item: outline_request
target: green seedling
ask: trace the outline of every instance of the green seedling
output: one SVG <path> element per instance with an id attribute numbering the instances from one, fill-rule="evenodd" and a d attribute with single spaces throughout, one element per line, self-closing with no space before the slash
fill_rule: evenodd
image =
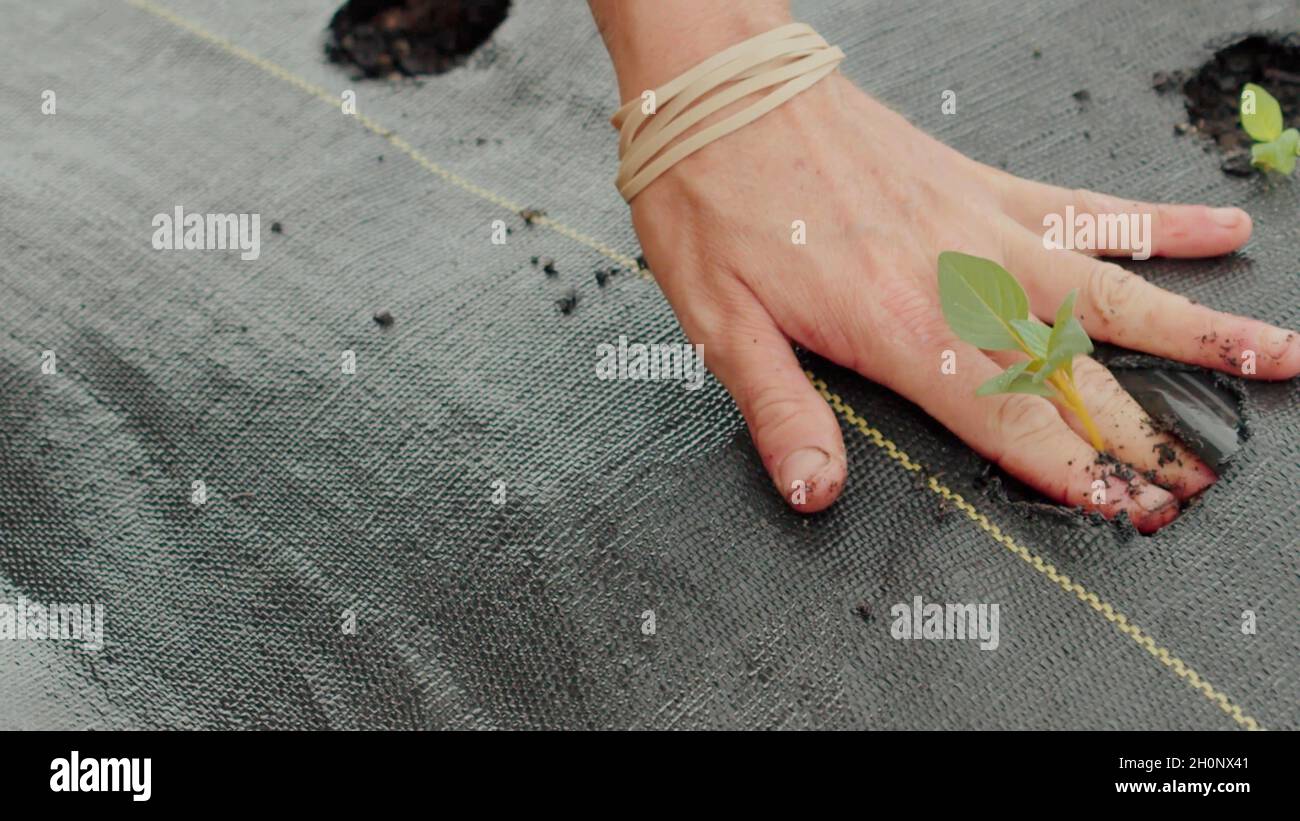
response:
<path id="1" fill-rule="evenodd" d="M 1249 82 L 1243 88 L 1241 94 L 1240 117 L 1243 128 L 1256 143 L 1251 147 L 1252 165 L 1266 171 L 1276 171 L 1287 176 L 1294 171 L 1300 151 L 1300 132 L 1295 128 L 1283 129 L 1283 119 L 1280 103 L 1264 88 Z"/>
<path id="2" fill-rule="evenodd" d="M 1091 353 L 1094 345 L 1073 313 L 1076 292 L 1072 291 L 1057 309 L 1053 326 L 1049 327 L 1030 317 L 1028 299 L 1021 285 L 1009 272 L 991 260 L 948 250 L 939 255 L 938 274 L 942 310 L 949 325 L 959 338 L 984 350 L 1018 350 L 1031 357 L 1026 361 L 1017 362 L 979 387 L 975 394 L 982 396 L 1003 393 L 1022 393 L 1058 398 L 1078 417 L 1097 452 L 1105 451 L 1105 442 L 1087 411 L 1074 383 L 1072 364 L 1075 356 Z"/>

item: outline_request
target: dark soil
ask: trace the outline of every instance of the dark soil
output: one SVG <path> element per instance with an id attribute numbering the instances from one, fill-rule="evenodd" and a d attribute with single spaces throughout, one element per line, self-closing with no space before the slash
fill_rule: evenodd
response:
<path id="1" fill-rule="evenodd" d="M 1166 442 L 1158 442 L 1153 446 L 1152 450 L 1157 453 L 1157 464 L 1162 467 L 1167 464 L 1176 462 L 1181 465 L 1181 461 L 1178 457 L 1177 452 L 1173 446 Z"/>
<path id="2" fill-rule="evenodd" d="M 567 295 L 557 300 L 556 305 L 562 314 L 567 315 L 573 312 L 578 303 L 579 297 L 575 289 L 570 289 Z"/>
<path id="3" fill-rule="evenodd" d="M 1180 89 L 1186 97 L 1188 124 L 1175 133 L 1197 133 L 1211 140 L 1206 147 L 1216 146 L 1224 157 L 1220 167 L 1225 173 L 1236 176 L 1248 176 L 1256 171 L 1250 164 L 1251 139 L 1241 127 L 1239 117 L 1239 100 L 1242 87 L 1250 81 L 1262 86 L 1278 99 L 1281 105 L 1286 126 L 1290 127 L 1300 123 L 1300 35 L 1293 34 L 1283 37 L 1268 35 L 1251 35 L 1240 38 L 1216 52 L 1208 62 L 1196 69 L 1170 72 L 1158 72 L 1153 76 L 1152 87 L 1161 94 Z"/>
<path id="4" fill-rule="evenodd" d="M 456 66 L 488 39 L 506 17 L 511 0 L 349 0 L 336 12 L 329 25 L 329 37 L 324 49 L 330 61 L 354 67 L 367 77 L 386 77 L 394 74 L 411 76 L 442 73 Z"/>
<path id="5" fill-rule="evenodd" d="M 394 318 L 390 311 L 386 310 L 381 310 L 374 313 L 373 320 L 382 327 L 390 327 L 394 322 Z"/>
<path id="6" fill-rule="evenodd" d="M 1098 452 L 1094 464 L 1102 468 L 1096 478 L 1104 480 L 1114 477 L 1131 485 L 1138 477 L 1132 467 L 1121 461 L 1108 452 Z"/>

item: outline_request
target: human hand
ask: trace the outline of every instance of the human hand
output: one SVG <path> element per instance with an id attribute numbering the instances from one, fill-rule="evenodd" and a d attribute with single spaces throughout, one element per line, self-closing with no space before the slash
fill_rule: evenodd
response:
<path id="1" fill-rule="evenodd" d="M 837 498 L 848 475 L 844 447 L 835 415 L 807 380 L 790 347 L 795 343 L 908 397 L 988 459 L 1053 500 L 1115 516 L 1123 510 L 1143 533 L 1153 531 L 1177 517 L 1180 501 L 1199 493 L 1216 480 L 1213 471 L 1175 439 L 1158 430 L 1103 366 L 1084 356 L 1074 362 L 1076 384 L 1113 457 L 1135 468 L 1136 477 L 1105 464 L 1085 437 L 1077 417 L 1047 398 L 1021 394 L 976 397 L 975 389 L 1022 355 L 981 351 L 955 337 L 941 312 L 936 272 L 938 254 L 949 249 L 995 260 L 1024 284 L 1034 314 L 1048 321 L 1069 291 L 1078 290 L 1075 312 L 1091 338 L 1237 375 L 1242 351 L 1256 352 L 1256 379 L 1287 379 L 1300 372 L 1300 345 L 1294 333 L 1203 307 L 1153 285 L 1096 255 L 1043 248 L 1043 216 L 1050 213 L 1150 214 L 1154 255 L 1177 257 L 1214 256 L 1239 248 L 1250 237 L 1251 219 L 1238 209 L 1148 204 L 1030 182 L 977 163 L 929 137 L 834 73 L 776 110 L 683 160 L 635 197 L 631 214 L 647 260 L 690 341 L 703 344 L 706 364 L 734 396 L 765 465 L 782 495 L 801 512 L 822 510 Z M 646 55 L 656 38 L 620 45 L 606 28 L 625 100 L 638 95 L 725 46 L 788 21 L 778 9 L 769 15 L 740 22 L 746 33 L 712 25 L 676 30 L 672 72 Z M 944 350 L 956 353 L 956 373 L 940 373 Z M 806 245 L 792 241 L 795 220 L 806 225 Z M 1104 502 L 1094 502 L 1093 480 L 1106 482 Z M 791 500 L 795 482 L 803 482 L 802 504 Z"/>

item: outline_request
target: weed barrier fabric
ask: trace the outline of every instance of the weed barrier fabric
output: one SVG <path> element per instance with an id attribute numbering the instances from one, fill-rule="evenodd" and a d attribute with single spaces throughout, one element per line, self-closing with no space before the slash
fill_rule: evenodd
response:
<path id="1" fill-rule="evenodd" d="M 640 252 L 615 187 L 614 80 L 584 4 L 565 0 L 518 2 L 491 40 L 461 67 L 417 85 L 354 80 L 321 57 L 332 1 L 160 0 L 154 11 L 124 2 L 3 3 L 0 63 L 0 601 L 102 603 L 105 614 L 102 650 L 63 641 L 0 641 L 0 726 L 8 728 L 1300 728 L 1297 532 L 1300 431 L 1297 383 L 1244 385 L 1247 439 L 1202 502 L 1154 536 L 1019 504 L 988 489 L 979 457 L 904 399 L 815 358 L 807 364 L 839 399 L 852 476 L 844 497 L 825 515 L 796 517 L 776 497 L 731 400 L 711 377 L 694 393 L 670 383 L 609 383 L 592 378 L 598 343 L 681 341 L 680 329 L 652 281 L 627 274 L 597 285 L 592 272 Z M 1215 37 L 1296 25 L 1298 4 L 994 2 L 801 2 L 795 12 L 848 53 L 841 70 L 948 144 L 1014 174 L 1149 199 L 1243 205 L 1255 220 L 1246 252 L 1218 260 L 1140 262 L 1140 273 L 1201 303 L 1296 327 L 1300 184 L 1234 178 L 1172 125 L 1186 117 L 1177 96 L 1152 92 L 1152 73 L 1201 65 Z M 174 209 L 262 215 L 261 254 L 153 251 L 151 218 Z M 1000 644 L 891 638 L 892 606 L 922 601 L 1000 605 Z M 304 81 L 336 98 L 349 88 L 375 130 L 311 94 Z M 537 208 L 566 232 L 510 213 Z M 505 246 L 489 242 L 494 219 L 512 228 Z M 57 92 L 57 114 L 40 114 L 44 89 Z M 529 264 L 533 255 L 554 259 L 553 278 Z M 957 114 L 941 113 L 943 91 L 957 93 Z M 341 352 L 355 352 L 356 374 L 341 374 Z M 41 373 L 42 352 L 56 352 L 57 373 Z M 205 482 L 207 502 L 192 505 L 193 482 Z"/>

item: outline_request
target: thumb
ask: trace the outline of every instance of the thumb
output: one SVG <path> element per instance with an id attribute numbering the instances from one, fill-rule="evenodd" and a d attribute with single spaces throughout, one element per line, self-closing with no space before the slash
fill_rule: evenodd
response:
<path id="1" fill-rule="evenodd" d="M 705 334 L 705 362 L 735 400 L 747 423 L 755 446 L 772 480 L 787 503 L 798 512 L 811 513 L 825 509 L 838 498 L 847 477 L 845 449 L 839 424 L 831 409 L 808 380 L 789 343 L 757 300 L 749 294 L 747 304 L 728 306 L 726 331 Z"/>

